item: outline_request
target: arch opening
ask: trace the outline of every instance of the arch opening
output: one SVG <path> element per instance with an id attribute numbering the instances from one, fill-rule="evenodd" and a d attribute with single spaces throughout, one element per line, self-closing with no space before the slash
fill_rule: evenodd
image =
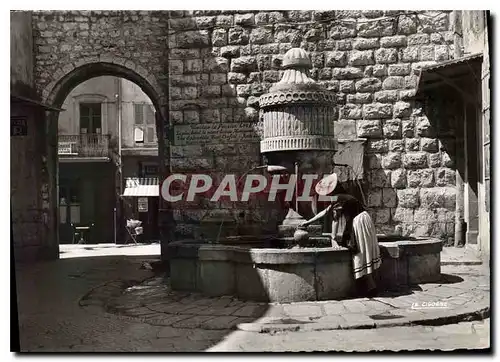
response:
<path id="1" fill-rule="evenodd" d="M 82 135 L 80 125 L 72 128 L 77 129 L 76 142 L 80 144 L 79 150 L 89 146 L 89 141 L 99 140 L 93 145 L 102 148 L 102 142 L 110 149 L 109 157 L 74 157 L 72 162 L 60 152 L 73 153 L 71 142 L 61 146 L 61 139 L 71 141 L 71 138 L 60 134 L 59 114 L 47 114 L 49 120 L 47 133 L 55 147 L 49 153 L 52 161 L 49 167 L 49 174 L 54 175 L 51 179 L 52 200 L 55 206 L 54 220 L 55 238 L 61 252 L 61 243 L 74 243 L 80 241 L 84 232 L 78 233 L 75 229 L 79 227 L 90 226 L 99 231 L 100 235 L 105 235 L 104 242 L 124 243 L 123 242 L 160 240 L 159 224 L 160 196 L 136 194 L 131 197 L 124 197 L 128 183 L 132 178 L 151 186 L 159 185 L 159 176 L 164 173 L 165 165 L 163 147 L 164 142 L 163 127 L 163 110 L 160 105 L 162 95 L 152 83 L 136 72 L 124 66 L 102 62 L 83 65 L 66 74 L 46 93 L 46 101 L 63 109 L 66 100 L 78 86 L 90 81 L 95 81 L 100 77 L 113 78 L 132 85 L 139 89 L 148 100 L 134 103 L 128 110 L 127 119 L 133 118 L 140 105 L 144 105 L 142 116 L 144 120 L 143 140 L 133 139 L 135 146 L 142 142 L 142 147 L 120 147 L 116 149 L 116 141 L 112 145 L 103 141 L 111 141 L 111 126 L 102 126 L 99 132 L 105 131 L 109 134 L 100 136 Z M 86 218 L 81 217 L 75 207 L 70 207 L 71 200 L 64 200 L 64 212 L 61 206 L 61 196 L 69 197 L 74 187 L 67 181 L 76 178 L 70 175 L 78 175 L 80 191 L 74 192 L 81 199 L 92 200 L 94 210 L 105 209 L 107 215 L 98 222 L 93 222 L 92 218 L 99 219 L 99 215 L 89 216 L 88 205 Z M 117 99 L 91 91 L 79 96 L 79 102 L 88 100 L 88 105 L 97 102 L 122 104 L 117 108 L 123 107 L 122 95 Z M 143 237 L 131 238 L 126 225 L 127 218 L 141 220 L 143 224 Z M 87 243 L 99 243 L 101 236 L 91 236 L 90 232 L 82 239 Z M 70 229 L 61 230 L 61 222 L 73 218 L 82 224 L 70 223 Z M 150 128 L 154 130 L 156 147 L 150 142 L 145 146 L 146 140 L 151 142 L 148 132 Z M 109 197 L 103 202 L 103 195 L 112 193 L 113 185 L 115 199 L 109 202 Z M 102 106 L 101 116 L 111 117 L 106 106 Z M 75 113 L 75 109 L 79 111 L 82 103 L 64 111 Z M 123 134 L 116 135 L 120 144 L 124 142 Z M 133 120 L 132 127 L 137 134 L 137 121 Z M 99 127 L 91 127 L 91 134 L 95 134 Z M 105 191 L 94 192 L 99 186 Z M 81 119 L 80 111 L 73 115 Z M 115 203 L 113 208 L 110 218 L 111 203 Z M 124 124 L 119 120 L 120 128 Z M 79 173 L 74 171 L 80 167 Z M 98 229 L 95 224 L 101 224 Z"/>
<path id="2" fill-rule="evenodd" d="M 94 77 L 107 76 L 112 76 L 124 78 L 138 85 L 146 95 L 150 98 L 158 112 L 162 111 L 160 107 L 160 99 L 163 94 L 159 94 L 159 90 L 155 90 L 153 85 L 147 80 L 136 72 L 124 66 L 112 63 L 100 62 L 95 63 L 91 63 L 75 68 L 60 79 L 53 88 L 49 90 L 49 94 L 47 100 L 52 104 L 61 106 L 68 95 L 74 87 L 81 83 Z"/>

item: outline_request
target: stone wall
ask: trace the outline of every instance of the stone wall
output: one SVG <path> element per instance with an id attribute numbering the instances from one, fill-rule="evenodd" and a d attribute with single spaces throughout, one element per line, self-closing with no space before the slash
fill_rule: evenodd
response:
<path id="1" fill-rule="evenodd" d="M 414 71 L 423 65 L 450 59 L 453 55 L 453 39 L 448 12 L 350 11 L 186 11 L 172 12 L 169 27 L 170 66 L 170 116 L 173 124 L 206 124 L 216 122 L 252 122 L 258 127 L 257 111 L 258 99 L 281 75 L 281 60 L 285 52 L 293 47 L 301 47 L 309 51 L 313 62 L 312 77 L 336 93 L 339 118 L 334 120 L 337 137 L 344 139 L 367 138 L 365 152 L 367 192 L 367 201 L 379 232 L 442 236 L 452 236 L 454 231 L 455 183 L 453 164 L 448 150 L 441 143 L 426 113 L 425 106 L 413 101 L 419 77 Z M 173 164 L 178 171 L 242 172 L 259 163 L 258 141 L 235 146 L 228 140 L 226 144 L 204 147 L 193 144 L 174 149 Z M 177 215 L 182 229 L 190 220 L 180 209 Z"/>
<path id="2" fill-rule="evenodd" d="M 56 87 L 66 75 L 87 64 L 108 63 L 119 65 L 136 73 L 152 88 L 161 105 L 169 105 L 169 121 L 174 127 L 167 136 L 173 142 L 171 148 L 166 147 L 166 163 L 171 156 L 172 171 L 191 173 L 210 172 L 220 179 L 226 173 L 233 172 L 240 175 L 261 162 L 259 143 L 258 97 L 281 78 L 281 58 L 291 47 L 301 47 L 310 52 L 313 64 L 311 76 L 336 94 L 339 119 L 333 119 L 338 137 L 345 139 L 365 138 L 365 173 L 367 200 L 379 232 L 392 232 L 397 229 L 404 234 L 453 236 L 455 186 L 453 165 L 448 150 L 441 144 L 425 111 L 425 106 L 413 101 L 418 80 L 415 70 L 422 65 L 447 60 L 453 56 L 453 40 L 449 12 L 355 11 L 188 11 L 155 12 L 133 11 L 36 12 L 33 22 L 35 41 L 35 76 L 37 88 L 44 99 L 53 99 Z M 199 235 L 205 222 L 226 218 L 233 223 L 262 225 L 277 218 L 277 209 L 257 199 L 249 203 L 211 202 L 201 197 L 194 203 L 174 204 L 178 237 Z M 199 129 L 196 141 L 176 143 L 176 132 L 194 126 Z M 232 127 L 246 130 L 246 136 L 237 138 L 228 131 Z M 221 124 L 225 132 L 214 134 L 213 123 Z"/>
<path id="3" fill-rule="evenodd" d="M 162 97 L 167 84 L 166 66 L 164 62 L 166 47 L 167 12 L 149 11 L 41 11 L 33 13 L 33 31 L 35 39 L 35 76 L 37 89 L 44 99 L 50 99 L 55 86 L 64 76 L 81 66 L 94 63 L 109 63 L 124 67 L 139 75 L 144 81 L 141 87 L 147 82 L 150 87 L 154 89 L 158 98 Z M 109 75 L 126 76 L 119 74 L 92 74 L 92 76 L 101 75 Z M 165 99 L 159 99 L 159 103 L 166 103 Z"/>
<path id="4" fill-rule="evenodd" d="M 11 65 L 10 63 L 11 73 L 11 89 L 16 90 L 14 87 L 20 87 L 22 88 L 17 90 L 19 91 L 23 88 L 32 87 L 34 81 L 33 68 L 33 59 L 32 55 L 33 43 L 33 37 L 31 23 L 31 18 L 32 14 L 29 12 L 11 12 L 10 19 L 11 19 L 10 26 L 11 38 L 10 45 Z"/>
<path id="5" fill-rule="evenodd" d="M 11 97 L 11 122 L 25 122 L 25 134 L 11 134 L 10 145 L 10 175 L 11 179 L 10 202 L 12 218 L 12 225 L 13 245 L 16 262 L 50 258 L 57 258 L 58 254 L 55 223 L 55 207 L 51 200 L 54 195 L 49 173 L 53 166 L 48 158 L 49 150 L 46 133 L 48 125 L 44 118 L 43 110 L 29 102 L 13 102 Z M 34 89 L 33 60 L 33 37 L 31 25 L 32 12 L 11 12 L 10 24 L 11 28 L 10 38 L 11 50 L 11 94 L 36 100 L 36 93 Z"/>

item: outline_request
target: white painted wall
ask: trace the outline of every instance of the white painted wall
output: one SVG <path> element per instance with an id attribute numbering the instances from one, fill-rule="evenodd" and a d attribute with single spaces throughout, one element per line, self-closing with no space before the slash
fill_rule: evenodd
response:
<path id="1" fill-rule="evenodd" d="M 151 104 L 149 97 L 134 83 L 125 79 L 111 76 L 100 76 L 83 82 L 73 89 L 64 102 L 62 107 L 66 110 L 60 113 L 58 125 L 60 135 L 74 135 L 79 134 L 79 102 L 103 102 L 102 114 L 103 116 L 102 122 L 103 134 L 110 134 L 112 138 L 118 138 L 119 105 L 117 101 L 120 93 L 120 84 L 121 82 L 122 132 L 122 147 L 134 147 L 133 137 L 134 113 L 133 103 L 146 103 Z"/>

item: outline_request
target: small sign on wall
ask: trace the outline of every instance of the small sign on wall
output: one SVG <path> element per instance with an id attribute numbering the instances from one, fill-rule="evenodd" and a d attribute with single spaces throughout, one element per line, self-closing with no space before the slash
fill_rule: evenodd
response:
<path id="1" fill-rule="evenodd" d="M 11 117 L 11 137 L 14 136 L 27 136 L 27 122 L 26 118 L 22 117 Z"/>
<path id="2" fill-rule="evenodd" d="M 141 212 L 148 212 L 148 198 L 146 197 L 139 197 L 138 200 L 138 211 Z"/>

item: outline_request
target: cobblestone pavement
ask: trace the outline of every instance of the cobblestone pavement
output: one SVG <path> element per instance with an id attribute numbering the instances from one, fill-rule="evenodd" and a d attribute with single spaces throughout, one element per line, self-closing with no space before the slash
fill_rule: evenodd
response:
<path id="1" fill-rule="evenodd" d="M 270 351 L 301 350 L 355 350 L 413 348 L 477 348 L 486 346 L 489 337 L 488 322 L 477 321 L 439 327 L 421 326 L 350 330 L 317 331 L 306 326 L 318 325 L 318 319 L 335 319 L 334 307 L 324 307 L 335 304 L 347 308 L 361 308 L 382 303 L 381 313 L 388 308 L 392 310 L 397 308 L 394 301 L 405 296 L 375 300 L 355 300 L 338 302 L 308 303 L 263 306 L 257 303 L 245 303 L 229 297 L 213 299 L 187 293 L 172 293 L 151 270 L 142 268 L 143 262 L 153 258 L 141 256 L 104 256 L 89 258 L 76 258 L 16 267 L 17 292 L 19 313 L 20 342 L 22 351 L 95 351 L 99 352 L 132 351 L 219 351 L 223 350 Z M 462 282 L 421 286 L 429 295 L 439 300 L 456 297 L 456 308 L 467 304 L 466 300 L 480 294 L 487 300 L 487 277 L 476 267 L 443 268 L 443 272 L 463 278 Z M 238 326 L 272 325 L 263 318 L 278 318 L 287 327 L 299 324 L 299 331 L 295 332 L 282 328 L 270 328 L 268 334 L 234 329 Z M 353 309 L 343 315 L 347 323 L 349 316 L 362 315 Z M 403 342 L 414 338 L 420 342 Z M 473 331 L 469 339 L 464 336 Z"/>
<path id="2" fill-rule="evenodd" d="M 236 329 L 258 332 L 269 332 L 285 330 L 296 331 L 369 328 L 416 324 L 439 324 L 452 323 L 464 320 L 482 319 L 489 314 L 489 277 L 484 269 L 476 266 L 447 266 L 442 268 L 442 280 L 438 283 L 424 284 L 396 292 L 386 292 L 375 298 L 360 298 L 337 301 L 306 302 L 289 304 L 244 302 L 230 296 L 214 298 L 195 293 L 172 291 L 162 277 L 152 278 L 141 285 L 126 289 L 124 293 L 116 298 L 109 298 L 104 303 L 109 312 L 138 318 L 146 323 L 181 328 L 199 328 L 211 330 Z M 87 295 L 86 304 L 99 299 L 100 290 L 96 290 L 93 294 Z"/>

